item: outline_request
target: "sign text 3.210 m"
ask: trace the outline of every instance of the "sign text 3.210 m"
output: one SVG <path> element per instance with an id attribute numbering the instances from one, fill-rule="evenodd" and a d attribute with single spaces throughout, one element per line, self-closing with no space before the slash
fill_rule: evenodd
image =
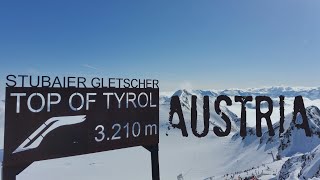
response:
<path id="1" fill-rule="evenodd" d="M 111 129 L 111 133 L 110 136 L 107 135 L 109 131 L 106 130 L 104 125 L 97 125 L 95 128 L 95 141 L 97 142 L 101 142 L 105 140 L 118 140 L 124 138 L 136 138 L 142 136 L 148 136 L 157 135 L 158 133 L 158 128 L 156 124 L 150 124 L 142 125 L 138 122 L 133 122 L 135 123 L 126 123 L 126 124 L 122 126 L 122 125 L 117 123 L 112 125 Z M 121 134 L 125 134 L 122 137 Z"/>

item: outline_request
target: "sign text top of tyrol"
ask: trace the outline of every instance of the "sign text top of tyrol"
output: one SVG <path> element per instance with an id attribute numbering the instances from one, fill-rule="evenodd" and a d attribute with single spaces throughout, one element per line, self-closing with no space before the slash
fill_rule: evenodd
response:
<path id="1" fill-rule="evenodd" d="M 15 87 L 7 86 L 6 93 L 5 136 L 4 166 L 15 166 L 23 164 L 29 164 L 35 161 L 56 158 L 85 154 L 123 148 L 137 146 L 151 146 L 158 145 L 159 141 L 159 88 L 84 88 L 74 87 L 70 88 L 34 87 Z"/>

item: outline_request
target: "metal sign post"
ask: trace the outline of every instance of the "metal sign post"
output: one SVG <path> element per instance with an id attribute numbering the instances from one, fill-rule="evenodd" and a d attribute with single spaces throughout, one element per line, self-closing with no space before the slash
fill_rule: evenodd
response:
<path id="1" fill-rule="evenodd" d="M 152 172 L 152 180 L 160 180 L 159 162 L 159 157 L 158 153 L 159 151 L 159 147 L 158 145 L 155 145 L 151 146 L 144 146 L 144 148 L 146 148 L 149 152 L 150 150 L 151 156 Z"/>

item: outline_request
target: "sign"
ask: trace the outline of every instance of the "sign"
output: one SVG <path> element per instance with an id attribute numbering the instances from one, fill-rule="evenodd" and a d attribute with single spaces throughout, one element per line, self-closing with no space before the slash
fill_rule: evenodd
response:
<path id="1" fill-rule="evenodd" d="M 79 155 L 137 146 L 152 147 L 158 147 L 159 139 L 159 89 L 147 88 L 140 89 L 136 88 L 52 88 L 46 87 L 42 88 L 30 87 L 7 87 L 6 92 L 5 134 L 4 157 L 3 165 L 8 167 L 23 166 L 26 164 L 30 164 L 35 161 Z"/>

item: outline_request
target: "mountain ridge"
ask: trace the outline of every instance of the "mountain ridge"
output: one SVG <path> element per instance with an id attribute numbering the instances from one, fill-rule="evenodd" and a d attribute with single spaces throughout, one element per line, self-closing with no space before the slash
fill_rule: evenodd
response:
<path id="1" fill-rule="evenodd" d="M 213 89 L 209 90 L 193 89 L 195 90 L 189 89 L 179 89 L 173 92 L 171 96 L 169 96 L 170 92 L 163 92 L 160 97 L 170 97 L 174 95 L 178 95 L 180 92 L 185 91 L 183 92 L 188 92 L 195 95 L 210 96 L 215 97 L 219 95 L 238 96 L 264 96 L 277 97 L 281 95 L 285 96 L 286 97 L 293 97 L 301 95 L 305 98 L 308 98 L 312 100 L 319 99 L 320 99 L 320 87 L 296 87 L 274 86 L 269 86 L 271 87 L 251 88 L 243 88 L 245 89 L 238 88 L 234 88 L 219 90 L 215 90 Z"/>

